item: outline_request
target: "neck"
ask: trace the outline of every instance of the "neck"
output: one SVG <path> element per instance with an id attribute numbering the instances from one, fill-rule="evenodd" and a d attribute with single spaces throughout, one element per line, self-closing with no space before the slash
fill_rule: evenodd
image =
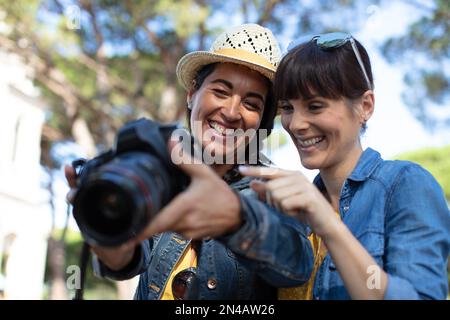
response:
<path id="1" fill-rule="evenodd" d="M 348 153 L 347 154 L 344 160 L 332 166 L 320 170 L 320 175 L 325 186 L 326 190 L 326 196 L 331 203 L 334 209 L 338 212 L 339 205 L 339 201 L 342 187 L 345 181 L 350 175 L 356 166 L 359 159 L 362 153 L 362 148 L 359 142 L 358 144 L 353 150 Z"/>
<path id="2" fill-rule="evenodd" d="M 220 177 L 222 177 L 234 166 L 231 164 L 213 164 L 210 166 L 213 171 L 217 173 Z"/>

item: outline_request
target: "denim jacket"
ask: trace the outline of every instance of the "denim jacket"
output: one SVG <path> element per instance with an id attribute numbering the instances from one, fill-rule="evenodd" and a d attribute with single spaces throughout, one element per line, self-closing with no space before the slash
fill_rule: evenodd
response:
<path id="1" fill-rule="evenodd" d="M 387 287 L 384 299 L 446 299 L 448 290 L 447 266 L 450 244 L 450 213 L 441 188 L 431 174 L 418 165 L 407 161 L 386 161 L 381 158 L 379 153 L 369 148 L 363 152 L 356 167 L 342 187 L 339 206 L 339 213 L 344 223 L 388 275 Z M 313 296 L 317 299 L 351 299 L 337 270 L 328 253 L 315 276 Z M 319 174 L 313 182 L 320 190 L 324 190 L 324 185 Z M 368 271 L 368 277 L 373 274 Z"/>
<path id="2" fill-rule="evenodd" d="M 276 299 L 276 287 L 298 286 L 308 280 L 313 266 L 313 255 L 311 246 L 306 236 L 306 227 L 294 219 L 276 211 L 272 208 L 257 200 L 255 195 L 249 188 L 249 178 L 244 178 L 230 185 L 238 193 L 241 204 L 241 212 L 244 223 L 238 231 L 220 238 L 202 241 L 197 251 L 198 257 L 197 275 L 199 286 L 197 299 Z M 125 280 L 141 273 L 135 299 L 160 299 L 170 274 L 190 242 L 176 233 L 166 232 L 141 243 L 140 248 L 136 250 L 135 256 L 127 267 L 117 272 L 110 270 L 94 256 L 94 271 L 97 275 L 116 280 Z"/>

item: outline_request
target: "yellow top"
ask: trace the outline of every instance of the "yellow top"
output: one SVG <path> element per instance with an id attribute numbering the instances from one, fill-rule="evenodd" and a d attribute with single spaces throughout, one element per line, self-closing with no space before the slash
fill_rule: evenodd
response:
<path id="1" fill-rule="evenodd" d="M 170 275 L 160 300 L 174 300 L 172 289 L 172 282 L 174 277 L 181 271 L 191 267 L 197 267 L 197 256 L 195 250 L 190 243 L 185 250 L 183 254 Z"/>
<path id="2" fill-rule="evenodd" d="M 313 300 L 313 292 L 315 276 L 327 253 L 327 250 L 325 244 L 323 244 L 321 238 L 312 233 L 308 238 L 311 243 L 314 254 L 314 264 L 312 272 L 310 278 L 307 282 L 302 285 L 298 287 L 288 288 L 278 288 L 278 300 Z M 339 212 L 335 214 L 340 218 Z"/>
<path id="3" fill-rule="evenodd" d="M 327 252 L 324 245 L 322 244 L 322 240 L 314 234 L 311 234 L 308 238 L 310 241 L 313 249 L 314 255 L 314 266 L 311 275 L 310 279 L 305 283 L 299 287 L 287 288 L 278 288 L 278 300 L 312 300 L 313 294 L 314 281 L 316 273 L 323 261 Z"/>

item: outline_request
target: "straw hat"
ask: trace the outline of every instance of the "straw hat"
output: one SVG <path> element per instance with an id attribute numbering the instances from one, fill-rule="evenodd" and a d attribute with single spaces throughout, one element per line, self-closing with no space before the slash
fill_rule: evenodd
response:
<path id="1" fill-rule="evenodd" d="M 185 89 L 189 89 L 197 73 L 203 66 L 213 63 L 233 63 L 243 65 L 260 73 L 269 79 L 273 80 L 276 68 L 281 58 L 281 53 L 278 43 L 270 30 L 259 25 L 255 24 L 244 24 L 224 31 L 214 42 L 209 51 L 197 51 L 189 53 L 182 57 L 179 61 L 176 70 L 177 77 Z"/>

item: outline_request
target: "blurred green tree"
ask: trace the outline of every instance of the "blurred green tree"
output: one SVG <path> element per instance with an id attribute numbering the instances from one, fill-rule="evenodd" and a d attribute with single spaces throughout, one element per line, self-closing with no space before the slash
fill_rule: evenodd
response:
<path id="1" fill-rule="evenodd" d="M 206 40 L 211 34 L 216 35 L 220 28 L 207 26 L 207 22 L 215 17 L 212 11 L 236 9 L 220 1 L 183 0 L 174 2 L 165 0 L 155 1 L 119 1 L 99 0 L 95 1 L 29 0 L 10 1 L 0 0 L 1 20 L 4 26 L 0 33 L 0 47 L 20 56 L 31 69 L 33 77 L 51 106 L 48 122 L 52 136 L 61 139 L 72 137 L 81 145 L 89 156 L 94 155 L 98 146 L 106 148 L 112 145 L 115 132 L 124 122 L 142 116 L 161 121 L 173 121 L 182 118 L 184 111 L 183 93 L 177 84 L 175 70 L 179 58 L 188 51 L 205 49 Z M 250 5 L 260 17 L 255 20 L 265 25 L 275 20 L 273 14 L 276 7 L 285 1 L 242 1 L 242 10 L 248 10 Z"/>
<path id="2" fill-rule="evenodd" d="M 441 111 L 449 106 L 450 88 L 450 2 L 446 0 L 434 0 L 427 3 L 416 1 L 408 1 L 408 3 L 415 6 L 424 12 L 424 16 L 410 26 L 406 34 L 387 40 L 384 44 L 382 49 L 385 56 L 390 62 L 406 62 L 407 68 L 404 78 L 409 90 L 403 94 L 403 99 L 416 117 L 429 129 L 435 129 L 441 127 L 450 127 L 450 113 Z"/>
<path id="3" fill-rule="evenodd" d="M 211 39 L 225 28 L 228 23 L 255 22 L 269 27 L 277 34 L 287 32 L 294 36 L 310 32 L 344 29 L 354 29 L 363 19 L 355 19 L 354 10 L 364 10 L 350 0 L 331 1 L 257 0 L 221 1 L 190 0 L 170 1 L 126 0 L 122 1 L 100 0 L 20 0 L 14 1 L 0 0 L 0 47 L 20 56 L 31 69 L 30 75 L 41 88 L 51 108 L 44 134 L 50 139 L 61 139 L 74 138 L 91 157 L 98 149 L 111 146 L 116 131 L 124 122 L 142 116 L 162 121 L 170 121 L 182 119 L 185 110 L 184 93 L 176 83 L 175 67 L 180 57 L 188 51 L 206 49 Z"/>

